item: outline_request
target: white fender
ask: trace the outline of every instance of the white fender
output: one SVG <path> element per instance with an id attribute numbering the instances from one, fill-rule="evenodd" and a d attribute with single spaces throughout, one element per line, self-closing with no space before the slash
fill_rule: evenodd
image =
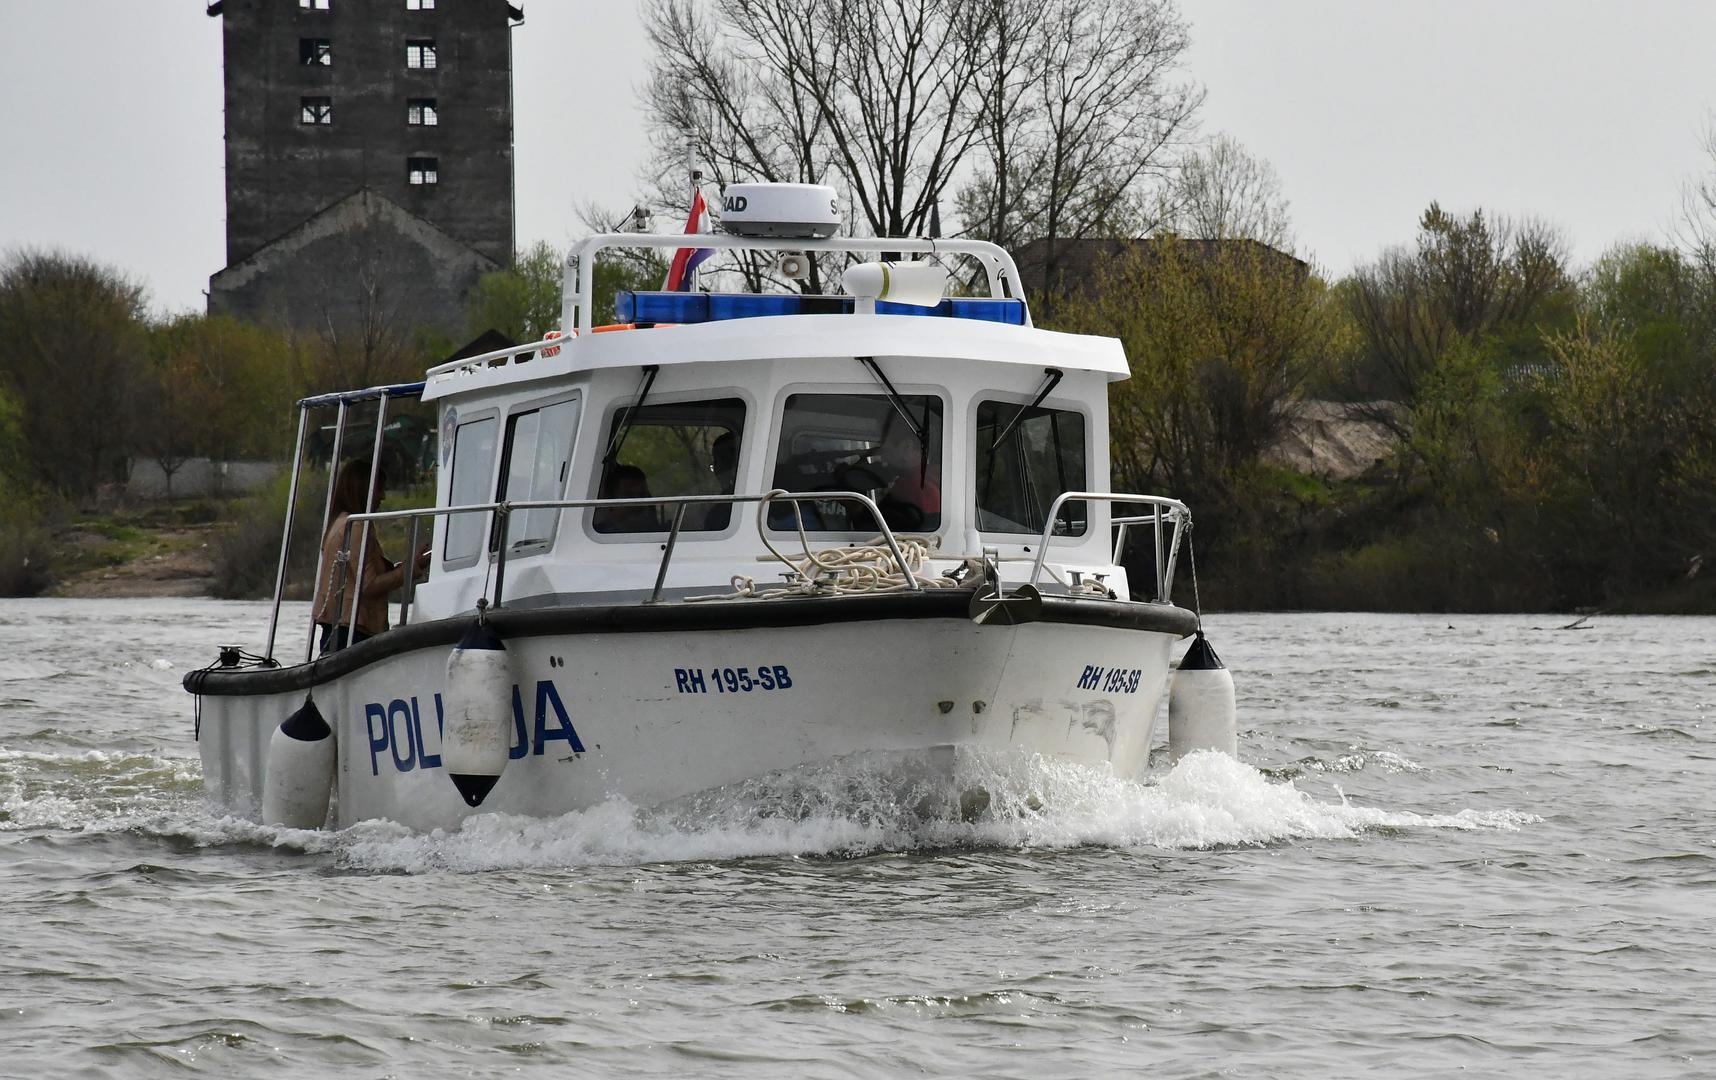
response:
<path id="1" fill-rule="evenodd" d="M 484 623 L 474 624 L 448 658 L 441 758 L 445 769 L 469 807 L 479 806 L 497 782 L 508 761 L 513 727 L 511 707 L 512 679 L 505 644 Z"/>
<path id="2" fill-rule="evenodd" d="M 278 727 L 271 737 L 266 760 L 261 813 L 263 823 L 299 829 L 318 829 L 326 822 L 334 780 L 336 743 L 333 733 L 311 698 Z"/>
<path id="3" fill-rule="evenodd" d="M 1232 677 L 1199 630 L 1195 641 L 1185 654 L 1172 678 L 1169 696 L 1169 760 L 1176 762 L 1186 754 L 1199 750 L 1217 750 L 1237 757 L 1237 730 L 1235 695 Z"/>

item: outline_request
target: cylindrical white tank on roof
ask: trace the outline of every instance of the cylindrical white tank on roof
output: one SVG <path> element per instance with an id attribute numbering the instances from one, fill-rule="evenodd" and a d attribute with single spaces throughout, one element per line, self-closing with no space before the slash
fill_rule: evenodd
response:
<path id="1" fill-rule="evenodd" d="M 939 264 L 927 261 L 859 263 L 850 267 L 842 275 L 842 284 L 849 294 L 861 300 L 884 301 L 931 308 L 943 300 L 947 284 L 947 272 Z"/>
<path id="2" fill-rule="evenodd" d="M 471 808 L 480 805 L 495 785 L 508 762 L 513 724 L 511 712 L 512 679 L 505 645 L 485 623 L 474 623 L 448 658 L 441 758 L 445 769 L 465 801 Z"/>
<path id="3" fill-rule="evenodd" d="M 1237 757 L 1237 729 L 1234 685 L 1230 674 L 1208 643 L 1200 628 L 1173 676 L 1169 696 L 1169 759 L 1176 762 L 1185 755 L 1197 750 L 1218 750 Z"/>
<path id="4" fill-rule="evenodd" d="M 311 698 L 280 725 L 271 737 L 266 760 L 261 811 L 263 823 L 301 829 L 319 829 L 326 821 L 334 779 L 336 742 L 333 733 Z"/>

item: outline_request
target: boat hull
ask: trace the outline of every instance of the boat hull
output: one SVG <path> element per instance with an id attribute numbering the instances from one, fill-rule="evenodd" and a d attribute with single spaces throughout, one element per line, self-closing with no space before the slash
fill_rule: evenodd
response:
<path id="1" fill-rule="evenodd" d="M 208 792 L 237 813 L 253 816 L 266 778 L 268 742 L 276 726 L 311 694 L 336 734 L 336 763 L 330 824 L 340 828 L 365 819 L 388 819 L 419 829 L 451 827 L 478 811 L 551 817 L 616 798 L 651 805 L 779 770 L 854 754 L 976 748 L 1041 754 L 1134 775 L 1144 768 L 1180 622 L 1159 605 L 1155 620 L 1091 619 L 1088 601 L 1080 604 L 1083 621 L 1038 621 L 1015 625 L 978 625 L 946 601 L 803 625 L 752 625 L 709 611 L 682 625 L 632 625 L 590 613 L 572 621 L 535 611 L 490 619 L 505 641 L 512 680 L 512 754 L 498 783 L 479 808 L 466 807 L 440 761 L 449 639 L 467 620 L 404 629 L 388 649 L 366 644 L 300 669 L 210 673 L 191 689 L 201 694 L 200 744 Z"/>

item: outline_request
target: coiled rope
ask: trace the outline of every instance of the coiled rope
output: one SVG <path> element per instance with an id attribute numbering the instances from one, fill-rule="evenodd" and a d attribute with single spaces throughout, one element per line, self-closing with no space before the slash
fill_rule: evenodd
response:
<path id="1" fill-rule="evenodd" d="M 685 602 L 745 599 L 769 599 L 908 591 L 913 580 L 923 589 L 960 588 L 984 576 L 985 564 L 980 556 L 965 556 L 959 566 L 935 575 L 925 570 L 932 549 L 926 540 L 913 537 L 894 538 L 906 566 L 902 567 L 880 534 L 858 545 L 813 550 L 795 503 L 794 519 L 803 554 L 788 556 L 769 540 L 766 519 L 768 500 L 757 506 L 758 533 L 770 556 L 788 569 L 784 585 L 761 588 L 753 577 L 741 574 L 730 577 L 731 592 L 685 596 Z M 1113 594 L 1100 580 L 1086 579 L 1073 586 L 1062 580 L 1069 593 L 1106 597 Z"/>
<path id="2" fill-rule="evenodd" d="M 769 502 L 765 500 L 757 506 L 758 533 L 772 558 L 789 568 L 785 585 L 760 588 L 753 577 L 735 574 L 730 580 L 732 592 L 685 597 L 686 602 L 751 598 L 762 599 L 908 591 L 914 580 L 923 589 L 953 588 L 959 585 L 965 568 L 938 576 L 924 571 L 931 552 L 927 541 L 906 536 L 895 540 L 905 564 L 903 568 L 880 535 L 859 545 L 813 550 L 795 503 L 794 523 L 804 554 L 788 556 L 768 539 L 766 517 Z"/>

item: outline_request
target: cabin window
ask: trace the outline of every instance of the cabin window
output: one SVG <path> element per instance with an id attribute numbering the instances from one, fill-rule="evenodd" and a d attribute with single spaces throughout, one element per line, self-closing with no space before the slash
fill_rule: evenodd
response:
<path id="1" fill-rule="evenodd" d="M 640 498 L 654 496 L 734 493 L 741 438 L 745 417 L 745 402 L 736 398 L 643 405 L 631 411 L 622 406 L 615 414 L 604 445 L 614 448 L 603 470 L 598 492 L 599 498 Z M 592 528 L 599 533 L 659 533 L 671 527 L 674 506 L 601 507 L 592 511 Z M 729 504 L 693 504 L 687 507 L 682 526 L 683 531 L 718 531 L 729 527 L 734 511 Z"/>
<path id="2" fill-rule="evenodd" d="M 300 123 L 307 125 L 332 125 L 332 98 L 325 96 L 318 97 L 301 97 Z"/>
<path id="3" fill-rule="evenodd" d="M 899 406 L 881 394 L 793 394 L 786 399 L 773 486 L 791 491 L 856 491 L 870 495 L 877 503 L 887 524 L 893 529 L 920 533 L 941 527 L 942 401 L 929 395 L 905 395 L 898 398 Z M 877 528 L 868 511 L 852 502 L 823 501 L 800 503 L 806 530 L 821 532 L 867 532 Z M 770 509 L 769 522 L 773 528 L 796 528 L 790 504 L 780 503 Z"/>
<path id="4" fill-rule="evenodd" d="M 497 417 L 489 416 L 457 425 L 453 436 L 452 471 L 449 481 L 449 506 L 480 504 L 488 501 L 499 424 Z M 467 563 L 474 561 L 483 543 L 487 511 L 449 514 L 442 549 L 443 564 Z"/>
<path id="5" fill-rule="evenodd" d="M 312 10 L 325 11 L 329 10 L 329 4 L 330 0 L 299 0 L 299 8 L 303 10 Z"/>
<path id="6" fill-rule="evenodd" d="M 976 500 L 979 529 L 985 532 L 1041 534 L 1054 499 L 1064 491 L 1088 490 L 1085 417 L 1079 412 L 1041 407 L 1026 409 L 1022 403 L 984 401 L 978 406 L 976 426 Z M 1087 529 L 1087 509 L 1084 501 L 1067 501 L 1056 516 L 1055 535 L 1082 535 Z"/>
<path id="7" fill-rule="evenodd" d="M 575 398 L 526 412 L 516 413 L 509 418 L 498 501 L 550 501 L 563 498 L 577 422 L 578 402 Z M 560 511 L 553 509 L 535 509 L 512 514 L 508 529 L 509 551 L 551 541 Z M 491 550 L 498 542 L 498 536 L 491 539 Z"/>
<path id="8" fill-rule="evenodd" d="M 331 39 L 315 38 L 301 38 L 300 43 L 300 63 L 305 66 L 331 66 Z"/>

